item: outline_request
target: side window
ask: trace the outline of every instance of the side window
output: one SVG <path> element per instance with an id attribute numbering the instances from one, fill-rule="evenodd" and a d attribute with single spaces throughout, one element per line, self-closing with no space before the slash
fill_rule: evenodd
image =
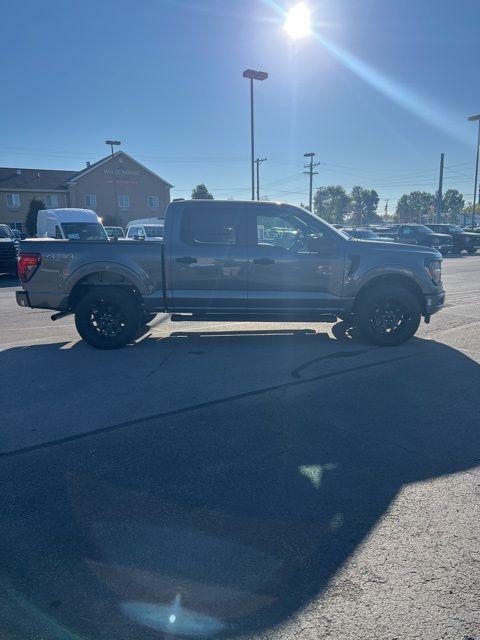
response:
<path id="1" fill-rule="evenodd" d="M 409 236 L 412 235 L 412 229 L 409 227 L 405 227 L 401 229 L 401 235 L 405 236 Z"/>
<path id="2" fill-rule="evenodd" d="M 136 234 L 137 233 L 139 237 L 145 237 L 145 231 L 144 227 L 139 227 L 138 226 Z"/>
<path id="3" fill-rule="evenodd" d="M 55 239 L 63 239 L 62 233 L 59 226 L 57 224 L 55 227 Z"/>
<path id="4" fill-rule="evenodd" d="M 308 234 L 314 232 L 306 223 L 294 216 L 262 215 L 256 215 L 256 237 L 258 246 L 270 246 L 279 247 L 297 253 L 310 252 L 307 246 Z M 322 235 L 317 232 L 316 235 Z"/>
<path id="5" fill-rule="evenodd" d="M 237 209 L 233 208 L 220 209 L 216 207 L 210 208 L 186 208 L 182 214 L 180 233 L 182 242 L 192 245 L 234 245 L 240 243 L 240 228 L 241 218 Z"/>
<path id="6" fill-rule="evenodd" d="M 138 227 L 130 227 L 128 231 L 127 237 L 132 238 L 137 232 Z"/>

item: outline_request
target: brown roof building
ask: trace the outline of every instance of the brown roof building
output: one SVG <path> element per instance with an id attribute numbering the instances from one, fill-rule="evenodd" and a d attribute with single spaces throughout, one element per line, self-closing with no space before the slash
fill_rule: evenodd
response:
<path id="1" fill-rule="evenodd" d="M 0 168 L 0 222 L 22 230 L 31 199 L 35 197 L 40 198 L 45 204 L 46 208 L 58 208 L 73 207 L 93 209 L 103 218 L 114 219 L 118 213 L 119 224 L 124 226 L 132 219 L 151 217 L 164 217 L 166 208 L 170 201 L 170 191 L 172 185 L 124 152 L 119 151 L 112 156 L 108 156 L 93 164 L 89 164 L 81 171 L 72 171 L 14 168 Z"/>

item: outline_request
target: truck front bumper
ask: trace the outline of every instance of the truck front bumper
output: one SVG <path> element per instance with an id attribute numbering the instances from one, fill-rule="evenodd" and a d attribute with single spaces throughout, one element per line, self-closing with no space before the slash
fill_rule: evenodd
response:
<path id="1" fill-rule="evenodd" d="M 28 293 L 25 291 L 21 290 L 15 292 L 16 297 L 16 301 L 19 306 L 26 307 L 31 307 L 30 302 L 28 297 Z"/>
<path id="2" fill-rule="evenodd" d="M 445 293 L 443 290 L 441 293 L 432 295 L 425 295 L 425 309 L 424 314 L 426 318 L 429 317 L 443 308 L 445 304 Z"/>

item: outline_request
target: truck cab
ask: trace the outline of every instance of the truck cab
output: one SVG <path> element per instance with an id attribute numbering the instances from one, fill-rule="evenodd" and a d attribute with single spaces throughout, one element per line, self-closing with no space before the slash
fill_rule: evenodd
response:
<path id="1" fill-rule="evenodd" d="M 62 240 L 108 240 L 108 237 L 102 224 L 100 219 L 94 211 L 86 209 L 68 208 L 63 209 L 55 209 L 39 210 L 37 220 L 37 238 L 50 238 Z"/>

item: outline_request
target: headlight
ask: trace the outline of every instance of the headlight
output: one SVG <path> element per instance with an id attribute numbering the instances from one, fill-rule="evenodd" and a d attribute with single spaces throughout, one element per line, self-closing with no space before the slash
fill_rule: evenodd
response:
<path id="1" fill-rule="evenodd" d="M 426 269 L 433 282 L 438 285 L 441 281 L 441 261 L 437 260 L 432 260 L 426 265 Z"/>

